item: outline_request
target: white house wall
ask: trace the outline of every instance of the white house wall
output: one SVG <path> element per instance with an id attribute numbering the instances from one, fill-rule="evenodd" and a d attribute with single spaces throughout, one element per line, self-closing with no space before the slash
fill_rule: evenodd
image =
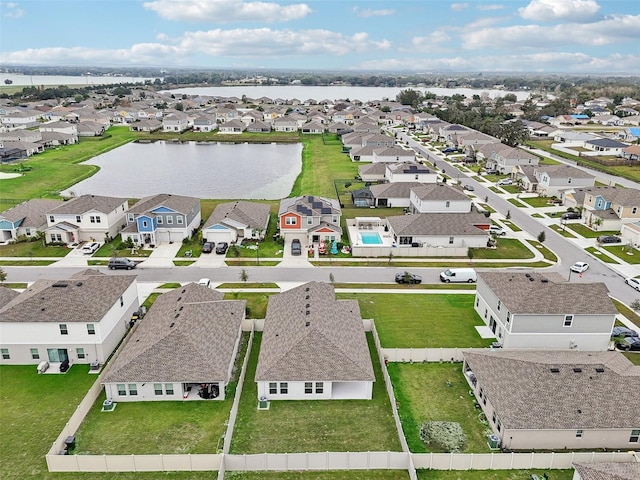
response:
<path id="1" fill-rule="evenodd" d="M 106 397 L 116 402 L 167 401 L 184 401 L 184 395 L 183 382 L 138 382 L 126 383 L 122 382 L 108 383 L 104 384 L 105 392 Z M 221 401 L 225 399 L 225 383 L 217 382 L 213 382 L 219 384 L 219 396 L 210 400 Z M 160 383 L 162 386 L 162 394 L 158 396 L 155 392 L 155 383 Z M 118 383 L 125 386 L 126 395 L 119 395 L 118 390 Z M 172 385 L 174 393 L 171 395 L 166 394 L 166 384 Z M 138 395 L 129 395 L 131 385 L 134 385 Z M 184 382 L 187 383 L 195 383 L 193 382 Z"/>
<path id="2" fill-rule="evenodd" d="M 530 450 L 534 449 L 547 450 L 560 450 L 599 449 L 603 448 L 610 449 L 636 450 L 640 447 L 638 443 L 629 443 L 632 427 L 628 429 L 583 429 L 582 437 L 576 437 L 577 430 L 504 430 L 503 445 L 512 450 Z"/>
<path id="3" fill-rule="evenodd" d="M 258 392 L 258 398 L 266 397 L 269 400 L 330 400 L 332 397 L 332 382 L 323 382 L 323 394 L 318 394 L 314 393 L 310 394 L 305 394 L 305 382 L 285 382 L 288 386 L 288 394 L 269 394 L 269 382 L 257 382 Z M 278 389 L 278 393 L 280 390 L 280 381 L 277 381 Z M 315 381 L 313 382 L 313 392 L 315 392 Z"/>

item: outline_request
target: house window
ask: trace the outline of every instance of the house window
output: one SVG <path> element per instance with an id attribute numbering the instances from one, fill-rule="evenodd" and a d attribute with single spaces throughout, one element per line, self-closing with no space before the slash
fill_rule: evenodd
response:
<path id="1" fill-rule="evenodd" d="M 35 360 L 40 359 L 39 350 L 36 348 L 31 348 L 30 350 L 32 358 L 33 359 Z"/>
<path id="2" fill-rule="evenodd" d="M 308 225 L 312 225 L 313 223 L 313 217 L 307 217 L 307 223 Z"/>
<path id="3" fill-rule="evenodd" d="M 573 319 L 573 315 L 565 315 L 564 320 L 564 327 L 571 327 L 572 325 Z"/>
<path id="4" fill-rule="evenodd" d="M 633 207 L 632 210 L 632 212 L 631 213 L 635 215 L 637 212 L 637 207 Z"/>
<path id="5" fill-rule="evenodd" d="M 631 435 L 629 441 L 631 443 L 638 443 L 640 439 L 640 429 L 634 429 L 633 431 L 632 429 Z"/>
<path id="6" fill-rule="evenodd" d="M 509 324 L 511 320 L 511 316 L 510 312 L 507 312 L 506 319 L 506 323 Z"/>
<path id="7" fill-rule="evenodd" d="M 479 305 L 479 298 L 477 297 L 476 299 L 475 306 L 478 307 Z"/>
<path id="8" fill-rule="evenodd" d="M 448 208 L 450 207 L 450 201 L 446 201 L 445 203 L 445 207 Z"/>
<path id="9" fill-rule="evenodd" d="M 143 228 L 147 228 L 148 226 L 148 222 L 145 220 L 143 220 L 142 224 Z"/>
<path id="10" fill-rule="evenodd" d="M 128 387 L 129 391 L 129 395 L 133 396 L 137 396 L 137 384 L 129 384 Z"/>
<path id="11" fill-rule="evenodd" d="M 10 356 L 8 348 L 2 348 L 0 351 L 1 351 L 2 359 L 6 360 L 10 359 Z"/>
<path id="12" fill-rule="evenodd" d="M 315 393 L 318 394 L 323 394 L 324 389 L 324 385 L 323 382 L 316 382 L 315 387 Z"/>
<path id="13" fill-rule="evenodd" d="M 502 426 L 500 420 L 498 419 L 496 423 L 496 427 L 499 433 L 501 430 Z"/>
<path id="14" fill-rule="evenodd" d="M 334 215 L 332 218 L 332 223 L 337 224 L 338 222 L 338 217 Z"/>
<path id="15" fill-rule="evenodd" d="M 59 327 L 61 335 L 67 335 L 68 333 L 68 329 L 66 324 L 59 324 Z"/>
<path id="16" fill-rule="evenodd" d="M 117 389 L 119 397 L 120 396 L 126 396 L 126 392 L 125 385 L 123 384 L 117 384 Z"/>
<path id="17" fill-rule="evenodd" d="M 56 222 L 55 221 L 55 219 L 53 215 L 50 215 L 49 217 L 49 221 L 52 223 Z"/>
<path id="18" fill-rule="evenodd" d="M 567 183 L 570 184 L 572 183 L 572 179 L 573 178 L 569 177 Z"/>
<path id="19" fill-rule="evenodd" d="M 182 216 L 178 216 L 177 218 L 176 216 L 176 220 L 177 224 L 181 224 L 180 225 L 184 223 L 183 218 Z"/>
<path id="20" fill-rule="evenodd" d="M 502 301 L 498 300 L 497 305 L 497 310 L 500 311 L 501 309 L 501 302 Z"/>
<path id="21" fill-rule="evenodd" d="M 492 421 L 495 425 L 497 418 L 497 416 L 495 411 L 494 410 L 492 417 Z"/>
<path id="22" fill-rule="evenodd" d="M 275 382 L 270 382 L 269 385 L 269 393 L 272 394 L 277 394 L 277 383 Z"/>
<path id="23" fill-rule="evenodd" d="M 173 217 L 169 216 L 165 219 L 167 219 L 167 224 L 169 224 L 169 225 L 173 224 Z"/>
<path id="24" fill-rule="evenodd" d="M 157 217 L 157 223 L 160 224 L 158 225 L 163 224 L 163 217 Z"/>
<path id="25" fill-rule="evenodd" d="M 154 386 L 154 392 L 156 396 L 162 395 L 163 393 L 163 391 L 162 384 L 159 383 L 155 383 Z"/>
<path id="26" fill-rule="evenodd" d="M 583 436 L 583 431 L 582 429 L 578 429 L 577 431 L 576 429 L 576 438 L 582 438 Z"/>
<path id="27" fill-rule="evenodd" d="M 165 384 L 165 391 L 166 395 L 173 395 L 174 393 L 174 389 L 173 384 Z"/>
<path id="28" fill-rule="evenodd" d="M 77 223 L 81 223 L 81 217 L 80 215 L 76 215 L 76 221 Z"/>
<path id="29" fill-rule="evenodd" d="M 134 220 L 134 215 L 132 214 L 128 214 L 128 222 L 133 222 Z"/>
<path id="30" fill-rule="evenodd" d="M 305 382 L 305 394 L 312 394 L 313 392 L 313 383 L 311 382 Z"/>
<path id="31" fill-rule="evenodd" d="M 96 223 L 96 216 L 91 215 L 90 218 L 90 223 Z"/>
<path id="32" fill-rule="evenodd" d="M 89 335 L 95 335 L 95 325 L 93 324 L 87 324 L 87 330 Z"/>
<path id="33" fill-rule="evenodd" d="M 120 300 L 120 306 L 122 307 L 124 304 L 123 296 L 120 296 L 119 302 Z"/>
<path id="34" fill-rule="evenodd" d="M 449 244 L 453 244 L 454 242 L 454 237 L 449 237 Z"/>
<path id="35" fill-rule="evenodd" d="M 285 225 L 296 225 L 297 223 L 297 221 L 296 217 L 286 217 L 285 220 Z"/>
<path id="36" fill-rule="evenodd" d="M 399 243 L 402 245 L 411 245 L 413 242 L 413 237 L 401 236 L 399 240 Z"/>
<path id="37" fill-rule="evenodd" d="M 280 382 L 280 394 L 288 394 L 288 383 L 286 382 Z"/>
<path id="38" fill-rule="evenodd" d="M 80 359 L 84 359 L 85 357 L 85 355 L 84 348 L 80 348 L 80 347 L 76 349 L 77 358 Z"/>
<path id="39" fill-rule="evenodd" d="M 415 180 L 419 180 L 419 176 L 417 173 L 415 176 Z"/>

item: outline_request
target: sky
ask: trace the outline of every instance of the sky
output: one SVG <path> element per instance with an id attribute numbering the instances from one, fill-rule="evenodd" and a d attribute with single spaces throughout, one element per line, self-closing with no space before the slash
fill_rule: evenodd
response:
<path id="1" fill-rule="evenodd" d="M 250 69 L 353 70 L 426 73 L 433 72 L 512 72 L 590 74 L 640 74 L 640 0 L 471 0 L 460 2 L 437 0 L 379 0 L 361 1 L 339 0 L 285 1 L 251 0 L 33 0 L 10 1 L 0 0 L 0 65 L 106 66 L 153 66 L 167 69 L 185 67 Z"/>

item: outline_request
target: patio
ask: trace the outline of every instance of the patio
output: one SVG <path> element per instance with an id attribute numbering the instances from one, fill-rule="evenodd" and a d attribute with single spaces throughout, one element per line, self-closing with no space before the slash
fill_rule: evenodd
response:
<path id="1" fill-rule="evenodd" d="M 356 217 L 356 219 L 347 219 L 347 227 L 350 243 L 352 247 L 363 247 L 368 248 L 391 247 L 396 246 L 392 236 L 385 228 L 387 224 L 386 219 L 384 220 L 379 217 Z"/>

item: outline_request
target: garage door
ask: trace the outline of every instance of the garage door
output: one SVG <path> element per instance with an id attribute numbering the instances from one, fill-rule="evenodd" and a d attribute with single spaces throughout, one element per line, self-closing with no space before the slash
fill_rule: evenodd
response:
<path id="1" fill-rule="evenodd" d="M 208 231 L 206 234 L 205 240 L 209 242 L 215 243 L 226 242 L 230 244 L 235 242 L 235 236 L 231 232 L 225 231 L 220 231 L 216 232 L 212 231 Z"/>

